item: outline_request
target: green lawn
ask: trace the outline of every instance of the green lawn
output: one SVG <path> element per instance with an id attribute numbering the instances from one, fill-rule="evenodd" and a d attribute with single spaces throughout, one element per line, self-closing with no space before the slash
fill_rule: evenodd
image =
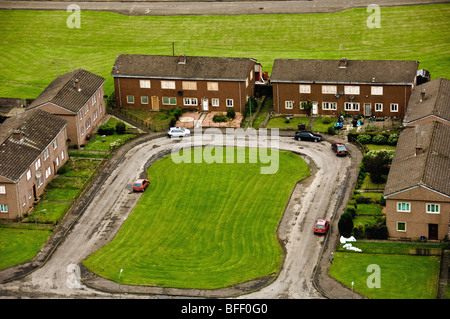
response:
<path id="1" fill-rule="evenodd" d="M 366 59 L 419 60 L 421 68 L 429 70 L 433 78 L 443 77 L 450 78 L 450 4 L 400 7 L 381 8 L 381 28 L 368 28 L 366 21 L 370 14 L 363 8 L 328 14 L 205 16 L 128 16 L 106 12 L 81 11 L 81 28 L 68 29 L 66 21 L 71 13 L 63 11 L 40 11 L 0 10 L 0 33 L 2 40 L 0 44 L 0 97 L 36 98 L 56 76 L 77 68 L 83 68 L 106 78 L 105 94 L 110 95 L 113 90 L 113 81 L 110 74 L 116 56 L 123 53 L 172 55 L 172 41 L 175 45 L 175 54 L 184 53 L 188 55 L 211 56 L 253 57 L 263 64 L 264 70 L 270 73 L 275 58 L 281 58 Z"/>
<path id="2" fill-rule="evenodd" d="M 345 285 L 351 288 L 351 282 L 354 282 L 354 290 L 364 295 L 374 299 L 434 299 L 437 295 L 437 287 L 439 278 L 440 262 L 439 256 L 419 256 L 387 254 L 368 254 L 364 253 L 338 252 L 334 254 L 333 262 L 329 270 L 329 274 Z M 378 265 L 380 273 L 380 288 L 369 288 L 367 284 L 368 277 L 372 275 L 373 271 L 367 271 L 369 265 Z M 355 242 L 353 246 L 363 249 L 361 243 Z"/>
<path id="3" fill-rule="evenodd" d="M 314 132 L 318 132 L 327 133 L 328 131 L 328 127 L 332 126 L 337 122 L 337 118 L 333 117 L 328 117 L 331 121 L 330 123 L 324 123 L 324 119 L 327 117 L 318 117 L 315 120 L 313 125 L 312 126 L 312 131 Z"/>
<path id="4" fill-rule="evenodd" d="M 298 124 L 301 123 L 305 123 L 305 126 L 309 126 L 308 125 L 310 121 L 310 118 L 306 117 L 295 117 L 290 119 L 288 124 L 287 122 L 286 124 L 286 118 L 284 117 L 277 117 L 269 120 L 266 127 L 267 128 L 291 129 L 296 130 L 298 129 Z"/>
<path id="5" fill-rule="evenodd" d="M 153 164 L 148 170 L 150 185 L 129 217 L 113 241 L 92 255 L 83 262 L 88 268 L 102 276 L 117 281 L 122 268 L 121 283 L 140 285 L 152 285 L 168 287 L 212 289 L 228 286 L 260 277 L 275 275 L 279 270 L 283 257 L 283 252 L 277 240 L 276 229 L 295 183 L 309 175 L 309 166 L 298 156 L 289 152 L 279 152 L 279 169 L 276 174 L 260 175 L 260 168 L 263 164 L 247 162 L 231 164 L 226 162 L 209 164 L 203 163 L 187 163 L 175 164 L 169 156 Z"/>
<path id="6" fill-rule="evenodd" d="M 390 150 L 395 151 L 396 147 L 397 146 L 389 145 L 381 145 L 369 144 L 364 145 L 370 150 L 368 151 L 375 150 L 381 150 L 385 149 L 386 150 Z"/>
<path id="7" fill-rule="evenodd" d="M 52 233 L 52 230 L 36 230 L 30 229 L 10 228 L 0 227 L 0 269 L 2 269 L 19 264 L 33 258 Z"/>
<path id="8" fill-rule="evenodd" d="M 136 136 L 135 134 L 118 134 L 114 133 L 113 135 L 102 136 L 98 134 L 95 134 L 93 138 L 85 145 L 84 150 L 91 151 L 109 151 L 110 149 L 110 144 L 115 142 L 120 139 L 124 142 Z"/>

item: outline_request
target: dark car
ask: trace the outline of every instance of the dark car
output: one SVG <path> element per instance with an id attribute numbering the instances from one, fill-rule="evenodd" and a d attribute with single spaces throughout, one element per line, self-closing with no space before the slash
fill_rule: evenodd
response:
<path id="1" fill-rule="evenodd" d="M 308 141 L 320 142 L 322 140 L 322 136 L 321 135 L 310 132 L 304 131 L 297 131 L 295 134 L 295 139 L 299 141 L 303 140 Z"/>
<path id="2" fill-rule="evenodd" d="M 348 153 L 348 151 L 344 144 L 340 143 L 333 143 L 331 146 L 333 151 L 335 152 L 337 156 L 346 156 Z"/>

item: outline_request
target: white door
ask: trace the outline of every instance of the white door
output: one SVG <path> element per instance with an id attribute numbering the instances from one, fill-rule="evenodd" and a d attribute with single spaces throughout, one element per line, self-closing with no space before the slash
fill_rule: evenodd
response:
<path id="1" fill-rule="evenodd" d="M 312 115 L 317 115 L 318 113 L 318 102 L 312 102 Z"/>
<path id="2" fill-rule="evenodd" d="M 208 99 L 202 99 L 203 112 L 204 111 L 208 111 Z"/>

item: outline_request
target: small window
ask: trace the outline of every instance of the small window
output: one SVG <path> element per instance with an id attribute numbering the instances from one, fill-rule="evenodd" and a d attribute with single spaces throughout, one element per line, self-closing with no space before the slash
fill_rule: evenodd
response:
<path id="1" fill-rule="evenodd" d="M 397 211 L 400 212 L 410 212 L 410 203 L 400 202 L 398 202 L 397 205 Z"/>
<path id="2" fill-rule="evenodd" d="M 49 156 L 49 149 L 48 148 L 44 151 L 43 156 L 44 154 L 44 162 Z"/>
<path id="3" fill-rule="evenodd" d="M 141 96 L 141 104 L 147 104 L 149 103 L 148 96 Z"/>
<path id="4" fill-rule="evenodd" d="M 360 87 L 358 86 L 344 86 L 344 92 L 345 94 L 354 95 L 359 95 L 360 93 Z"/>
<path id="5" fill-rule="evenodd" d="M 427 213 L 439 214 L 439 210 L 440 206 L 439 204 L 428 204 L 427 203 L 426 208 Z"/>
<path id="6" fill-rule="evenodd" d="M 226 102 L 226 106 L 229 107 L 233 107 L 233 99 L 227 99 Z"/>
<path id="7" fill-rule="evenodd" d="M 293 101 L 285 101 L 285 108 L 288 109 L 292 109 L 293 107 Z"/>
<path id="8" fill-rule="evenodd" d="M 359 111 L 360 105 L 361 104 L 357 103 L 346 102 L 345 105 L 345 110 L 348 111 Z"/>
<path id="9" fill-rule="evenodd" d="M 161 81 L 161 88 L 164 89 L 175 89 L 175 81 Z"/>
<path id="10" fill-rule="evenodd" d="M 309 93 L 307 94 L 311 93 L 311 86 L 309 85 L 300 85 L 299 89 L 300 93 Z"/>
<path id="11" fill-rule="evenodd" d="M 64 151 L 62 151 L 61 154 L 61 159 L 64 160 L 65 156 Z"/>
<path id="12" fill-rule="evenodd" d="M 95 94 L 92 98 L 92 104 L 91 104 L 93 107 L 96 102 L 96 99 Z"/>
<path id="13" fill-rule="evenodd" d="M 212 106 L 215 107 L 219 107 L 219 99 L 217 98 L 213 98 L 212 101 Z"/>
<path id="14" fill-rule="evenodd" d="M 207 82 L 207 90 L 210 91 L 218 91 L 218 82 Z"/>
<path id="15" fill-rule="evenodd" d="M 57 147 L 57 143 L 56 139 L 53 143 L 53 149 L 54 151 Z"/>
<path id="16" fill-rule="evenodd" d="M 4 185 L 0 185 L 0 194 L 6 194 L 6 186 Z"/>
<path id="17" fill-rule="evenodd" d="M 187 106 L 194 106 L 198 105 L 198 101 L 197 98 L 184 98 L 184 105 Z"/>
<path id="18" fill-rule="evenodd" d="M 174 97 L 163 97 L 162 99 L 162 103 L 165 105 L 176 105 L 176 98 Z"/>
<path id="19" fill-rule="evenodd" d="M 336 110 L 337 108 L 337 103 L 335 102 L 323 102 L 322 105 L 323 110 Z"/>
<path id="20" fill-rule="evenodd" d="M 371 95 L 383 95 L 383 87 L 381 86 L 372 86 L 371 89 Z"/>
<path id="21" fill-rule="evenodd" d="M 28 182 L 29 179 L 31 179 L 31 170 L 28 170 L 26 174 L 26 178 Z"/>
<path id="22" fill-rule="evenodd" d="M 0 212 L 5 213 L 9 212 L 8 211 L 8 205 L 6 204 L 0 204 Z"/>
<path id="23" fill-rule="evenodd" d="M 337 92 L 337 86 L 323 85 L 322 86 L 322 93 L 325 94 L 336 94 Z"/>
<path id="24" fill-rule="evenodd" d="M 392 103 L 391 106 L 391 112 L 398 112 L 398 107 L 400 106 L 396 103 Z"/>
<path id="25" fill-rule="evenodd" d="M 127 95 L 126 99 L 127 97 L 127 103 L 130 104 L 134 104 L 134 96 L 128 95 Z"/>
<path id="26" fill-rule="evenodd" d="M 184 81 L 183 80 L 182 85 L 183 90 L 197 90 L 197 82 L 193 81 Z"/>
<path id="27" fill-rule="evenodd" d="M 397 222 L 397 231 L 404 232 L 406 232 L 406 223 L 404 222 Z"/>
<path id="28" fill-rule="evenodd" d="M 87 103 L 85 109 L 84 114 L 87 114 L 89 111 L 89 106 Z"/>
<path id="29" fill-rule="evenodd" d="M 22 199 L 22 206 L 25 206 L 26 204 L 26 196 L 23 196 Z"/>
<path id="30" fill-rule="evenodd" d="M 28 199 L 31 199 L 32 195 L 32 189 L 29 189 L 28 192 Z"/>
<path id="31" fill-rule="evenodd" d="M 140 80 L 140 88 L 148 88 L 152 87 L 150 85 L 150 80 Z"/>
<path id="32" fill-rule="evenodd" d="M 41 162 L 39 158 L 35 163 L 35 168 L 36 170 L 40 168 L 41 164 Z"/>
<path id="33" fill-rule="evenodd" d="M 88 119 L 85 124 L 86 128 L 87 131 L 91 125 L 91 121 L 92 120 Z"/>
<path id="34" fill-rule="evenodd" d="M 79 114 L 79 119 L 82 120 L 83 119 L 83 115 L 81 110 Z"/>
<path id="35" fill-rule="evenodd" d="M 375 112 L 382 112 L 383 110 L 383 104 L 381 103 L 375 103 Z"/>
<path id="36" fill-rule="evenodd" d="M 56 166 L 59 166 L 59 157 L 56 157 Z"/>

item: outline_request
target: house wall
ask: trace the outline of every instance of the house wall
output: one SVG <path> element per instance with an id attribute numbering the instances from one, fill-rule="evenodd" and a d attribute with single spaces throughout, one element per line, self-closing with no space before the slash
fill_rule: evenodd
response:
<path id="1" fill-rule="evenodd" d="M 336 92 L 345 92 L 344 87 L 347 85 L 339 84 L 328 84 L 316 83 L 303 85 L 310 85 L 310 93 L 300 93 L 300 83 L 287 83 L 273 82 L 273 104 L 275 112 L 283 114 L 300 114 L 307 115 L 307 112 L 299 107 L 302 101 L 318 102 L 318 116 L 338 116 L 343 109 L 348 115 L 365 115 L 364 103 L 370 104 L 370 116 L 383 117 L 397 117 L 402 118 L 404 117 L 408 101 L 412 90 L 412 86 L 406 85 L 361 85 L 355 84 L 351 86 L 359 86 L 359 94 L 344 94 L 337 97 L 333 94 L 326 94 L 322 93 L 322 86 L 336 86 Z M 345 102 L 359 103 L 359 110 L 355 111 L 345 109 Z M 371 88 L 373 86 L 378 87 L 383 86 L 383 95 L 372 95 Z M 336 110 L 328 109 L 324 109 L 324 102 L 336 102 Z M 375 111 L 375 103 L 382 103 L 382 111 Z M 293 101 L 293 109 L 286 108 L 286 101 Z M 391 104 L 398 104 L 398 111 L 391 111 Z M 349 99 L 351 95 L 355 96 L 353 100 Z"/>
<path id="2" fill-rule="evenodd" d="M 0 219 L 14 219 L 19 216 L 22 217 L 33 205 L 35 198 L 39 197 L 44 191 L 46 186 L 54 177 L 57 171 L 68 159 L 66 140 L 67 136 L 65 127 L 48 145 L 49 156 L 44 161 L 44 152 L 41 153 L 39 157 L 35 159 L 27 171 L 25 171 L 18 181 L 14 182 L 3 178 L 0 179 L 0 186 L 5 186 L 6 190 L 6 194 L 0 194 L 0 204 L 4 204 L 8 205 L 7 212 L 0 212 Z M 40 186 L 36 177 L 36 172 L 40 172 L 42 180 L 42 184 Z M 36 168 L 35 163 L 40 160 L 40 167 Z M 46 172 L 50 167 L 50 175 L 46 178 Z M 29 170 L 31 174 L 31 179 L 26 177 Z M 56 149 L 53 148 L 53 141 L 56 141 Z"/>
<path id="3" fill-rule="evenodd" d="M 421 187 L 419 187 L 391 196 L 386 199 L 386 224 L 388 229 L 389 237 L 399 239 L 403 238 L 410 239 L 417 239 L 423 236 L 429 239 L 429 224 L 438 224 L 438 239 L 441 240 L 449 236 L 450 199 L 437 193 Z M 397 206 L 400 203 L 410 203 L 410 212 L 397 212 Z M 428 204 L 439 204 L 439 213 L 428 213 L 426 210 Z M 406 223 L 406 231 L 398 231 L 398 222 L 402 222 Z"/>
<path id="4" fill-rule="evenodd" d="M 243 112 L 248 98 L 254 96 L 255 78 L 254 63 L 250 63 L 248 71 L 248 84 L 244 81 L 195 80 L 183 79 L 172 80 L 160 79 L 146 79 L 118 77 L 114 77 L 116 100 L 117 107 L 147 109 L 156 111 L 181 107 L 185 109 L 200 111 L 204 111 L 202 100 L 207 98 L 208 102 L 208 107 L 207 111 L 226 111 L 231 108 L 238 112 Z M 175 89 L 166 89 L 162 88 L 162 81 L 175 81 Z M 183 82 L 191 82 L 196 82 L 196 90 L 183 89 Z M 218 82 L 218 90 L 208 90 L 208 82 Z M 197 99 L 197 105 L 187 105 L 184 98 L 192 98 Z M 140 88 L 140 80 L 150 81 L 150 88 Z M 163 98 L 173 98 L 175 103 L 171 104 L 163 104 Z M 227 106 L 227 99 L 233 100 L 233 107 Z M 133 96 L 133 103 L 128 102 L 127 96 Z M 218 99 L 218 106 L 213 105 L 213 99 Z M 156 99 L 158 106 L 152 105 Z"/>

